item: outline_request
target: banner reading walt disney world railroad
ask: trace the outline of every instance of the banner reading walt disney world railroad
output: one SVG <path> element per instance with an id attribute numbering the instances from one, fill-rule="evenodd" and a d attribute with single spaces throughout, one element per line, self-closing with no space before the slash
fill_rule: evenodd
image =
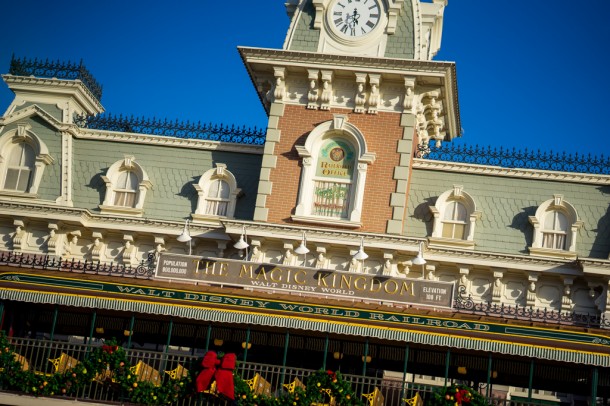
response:
<path id="1" fill-rule="evenodd" d="M 336 271 L 303 267 L 288 266 L 279 264 L 258 263 L 220 258 L 210 258 L 171 254 L 161 254 L 157 264 L 155 278 L 201 282 L 217 285 L 245 287 L 276 291 L 299 292 L 326 297 L 338 297 L 343 299 L 368 300 L 448 308 L 453 307 L 454 283 L 416 279 L 396 278 L 378 275 Z"/>

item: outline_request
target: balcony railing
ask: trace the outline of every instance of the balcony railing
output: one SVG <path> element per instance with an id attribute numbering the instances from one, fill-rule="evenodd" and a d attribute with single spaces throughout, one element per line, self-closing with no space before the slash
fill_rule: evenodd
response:
<path id="1" fill-rule="evenodd" d="M 66 373 L 93 350 L 95 346 L 82 344 L 25 338 L 10 338 L 11 351 L 17 354 L 21 363 L 26 365 L 27 369 L 41 375 L 49 376 L 57 372 Z M 412 399 L 417 393 L 425 403 L 439 387 L 400 380 L 395 378 L 391 379 L 377 376 L 343 375 L 344 379 L 351 384 L 352 389 L 360 396 L 373 393 L 377 388 L 384 397 L 383 405 L 406 405 L 405 399 Z M 136 365 L 140 362 L 147 366 L 147 375 L 142 375 L 141 379 L 150 379 L 155 376 L 162 382 L 172 378 L 165 371 L 172 371 L 181 366 L 191 369 L 191 376 L 196 376 L 199 357 L 172 352 L 171 347 L 166 347 L 164 352 L 159 352 L 129 349 L 125 350 L 130 365 Z M 237 369 L 242 378 L 247 380 L 259 375 L 270 385 L 270 394 L 277 396 L 288 390 L 285 386 L 298 379 L 302 382 L 307 382 L 307 377 L 315 371 L 307 369 L 247 362 L 239 362 Z M 129 398 L 121 389 L 102 381 L 93 380 L 83 386 L 76 394 L 54 396 L 71 401 L 80 400 L 106 402 L 113 404 L 124 404 Z M 177 404 L 187 406 L 214 404 L 215 405 L 229 405 L 214 396 L 203 396 L 195 394 L 181 399 Z M 511 404 L 510 400 L 486 398 L 490 404 L 502 406 Z M 519 402 L 523 405 L 535 405 L 537 402 L 525 403 Z M 4 392 L 7 388 L 0 388 Z"/>

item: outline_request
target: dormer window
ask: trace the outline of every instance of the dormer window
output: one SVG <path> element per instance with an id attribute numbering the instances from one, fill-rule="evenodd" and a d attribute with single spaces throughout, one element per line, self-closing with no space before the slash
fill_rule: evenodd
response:
<path id="1" fill-rule="evenodd" d="M 29 125 L 18 125 L 17 129 L 9 132 L 0 139 L 0 184 L 1 188 L 0 193 L 29 197 L 33 197 L 37 192 L 41 182 L 44 169 L 53 162 L 53 158 L 49 154 L 46 146 L 35 134 L 31 132 Z"/>
<path id="2" fill-rule="evenodd" d="M 135 161 L 135 157 L 131 156 L 126 156 L 123 160 L 115 162 L 108 170 L 106 175 L 101 177 L 106 184 L 106 192 L 103 204 L 100 207 L 102 214 L 109 214 L 132 215 L 141 216 L 143 213 L 145 198 L 147 190 L 151 188 L 152 184 L 143 168 Z"/>
<path id="3" fill-rule="evenodd" d="M 135 207 L 138 188 L 138 178 L 134 171 L 128 170 L 124 170 L 119 172 L 116 186 L 114 190 L 114 206 L 131 207 Z"/>
<path id="4" fill-rule="evenodd" d="M 196 210 L 193 215 L 193 219 L 203 220 L 220 217 L 233 219 L 237 198 L 241 191 L 237 186 L 236 180 L 233 174 L 227 169 L 227 165 L 222 163 L 217 163 L 216 168 L 209 170 L 202 175 L 199 182 L 194 186 L 198 193 L 198 201 Z"/>
<path id="5" fill-rule="evenodd" d="M 475 200 L 468 193 L 464 192 L 462 186 L 455 185 L 453 189 L 445 192 L 439 196 L 434 206 L 430 206 L 430 210 L 434 217 L 433 230 L 430 240 L 430 245 L 458 248 L 474 249 L 474 236 L 476 221 L 480 218 L 481 214 L 476 208 Z"/>
<path id="6" fill-rule="evenodd" d="M 6 174 L 3 189 L 8 190 L 12 190 L 22 192 L 26 192 L 30 189 L 35 160 L 35 153 L 33 148 L 25 142 L 21 142 L 12 145 L 8 150 L 8 161 L 6 167 Z"/>
<path id="7" fill-rule="evenodd" d="M 560 257 L 563 258 L 576 258 L 576 242 L 577 232 L 583 223 L 579 218 L 575 208 L 568 202 L 564 200 L 563 195 L 557 194 L 551 199 L 546 201 L 540 205 L 536 211 L 535 216 L 530 216 L 529 221 L 534 226 L 534 231 L 532 245 L 529 250 L 532 255 Z"/>

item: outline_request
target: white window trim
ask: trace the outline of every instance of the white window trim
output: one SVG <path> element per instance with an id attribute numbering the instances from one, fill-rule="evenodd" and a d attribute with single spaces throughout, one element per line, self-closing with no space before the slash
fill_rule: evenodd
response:
<path id="1" fill-rule="evenodd" d="M 429 242 L 429 246 L 469 249 L 474 249 L 475 244 L 474 238 L 476 222 L 481 216 L 481 212 L 477 210 L 476 204 L 472 196 L 463 190 L 463 186 L 454 184 L 453 189 L 446 191 L 439 196 L 434 206 L 428 206 L 434 217 L 433 222 L 433 230 Z M 463 204 L 467 211 L 467 215 L 465 235 L 465 239 L 455 239 L 445 238 L 442 236 L 443 230 L 443 221 L 445 210 L 448 209 L 449 203 L 454 201 Z"/>
<path id="2" fill-rule="evenodd" d="M 367 171 L 368 165 L 373 163 L 375 159 L 375 153 L 368 151 L 363 133 L 354 125 L 348 122 L 348 116 L 343 114 L 335 114 L 333 120 L 322 123 L 312 130 L 308 136 L 303 146 L 297 145 L 296 148 L 299 155 L 302 159 L 302 170 L 297 204 L 295 214 L 291 216 L 294 221 L 299 222 L 355 228 L 361 227 L 361 220 Z M 353 174 L 348 219 L 336 219 L 312 214 L 314 180 L 316 169 L 317 155 L 323 142 L 330 138 L 343 138 L 354 146 L 357 165 L 357 170 Z"/>
<path id="3" fill-rule="evenodd" d="M 45 143 L 31 131 L 31 126 L 28 124 L 24 125 L 18 125 L 15 130 L 8 131 L 4 136 L 0 137 L 0 185 L 4 185 L 5 183 L 9 158 L 8 154 L 14 144 L 24 142 L 34 149 L 35 157 L 35 162 L 32 171 L 32 180 L 28 191 L 24 192 L 0 189 L 0 195 L 36 198 L 45 168 L 54 162 Z"/>
<path id="4" fill-rule="evenodd" d="M 205 172 L 200 178 L 199 182 L 194 186 L 198 194 L 198 200 L 196 209 L 192 216 L 193 220 L 212 220 L 224 218 L 233 218 L 237 199 L 241 192 L 241 189 L 237 187 L 237 181 L 233 174 L 227 169 L 227 165 L 223 163 L 217 163 L 216 167 Z M 206 201 L 209 192 L 209 188 L 213 180 L 222 180 L 228 183 L 229 187 L 229 203 L 227 209 L 226 216 L 211 215 L 205 213 Z"/>
<path id="5" fill-rule="evenodd" d="M 126 156 L 123 160 L 118 161 L 111 165 L 106 175 L 101 177 L 106 185 L 106 191 L 104 201 L 99 207 L 102 214 L 125 215 L 142 217 L 144 210 L 144 205 L 146 193 L 152 186 L 147 174 L 141 166 L 135 161 L 135 157 L 131 156 Z M 138 178 L 138 188 L 135 207 L 114 206 L 115 194 L 115 184 L 121 172 L 126 170 L 133 171 Z"/>
<path id="6" fill-rule="evenodd" d="M 528 218 L 534 228 L 532 245 L 529 249 L 530 254 L 537 256 L 553 257 L 573 259 L 577 258 L 576 245 L 577 232 L 582 227 L 583 223 L 580 219 L 574 206 L 565 200 L 561 194 L 554 194 L 552 199 L 547 200 L 540 205 L 536 211 L 535 215 Z M 565 250 L 546 248 L 542 246 L 543 236 L 543 229 L 541 228 L 545 214 L 550 211 L 558 211 L 565 215 L 570 225 L 566 233 Z"/>

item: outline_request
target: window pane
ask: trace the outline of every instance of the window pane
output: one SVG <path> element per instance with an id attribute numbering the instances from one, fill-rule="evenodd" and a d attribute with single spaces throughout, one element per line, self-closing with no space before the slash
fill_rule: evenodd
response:
<path id="1" fill-rule="evenodd" d="M 445 238 L 453 238 L 453 226 L 455 225 L 448 223 L 444 223 L 443 226 L 442 233 L 442 237 Z"/>
<path id="2" fill-rule="evenodd" d="M 224 199 L 228 199 L 229 197 L 229 186 L 227 182 L 225 181 L 219 180 L 218 182 L 220 186 L 220 189 L 218 197 Z"/>
<path id="3" fill-rule="evenodd" d="M 119 191 L 115 192 L 115 199 L 114 204 L 115 206 L 130 207 L 135 207 L 135 201 L 136 193 L 132 192 Z"/>
<path id="4" fill-rule="evenodd" d="M 209 188 L 208 197 L 211 198 L 217 198 L 219 193 L 219 185 L 220 181 L 216 180 L 212 181 Z"/>
<path id="5" fill-rule="evenodd" d="M 463 224 L 455 224 L 454 227 L 454 234 L 453 238 L 460 239 L 464 239 L 465 229 L 465 225 Z"/>
<path id="6" fill-rule="evenodd" d="M 27 169 L 24 169 L 20 171 L 18 184 L 17 186 L 17 190 L 25 192 L 28 190 L 30 185 L 31 171 Z"/>
<path id="7" fill-rule="evenodd" d="M 14 144 L 11 150 L 8 160 L 6 176 L 4 184 L 4 189 L 13 190 L 24 192 L 28 191 L 30 187 L 31 175 L 34 167 L 35 159 L 35 153 L 32 147 L 25 143 Z"/>
<path id="8" fill-rule="evenodd" d="M 19 174 L 19 170 L 17 169 L 10 169 L 10 167 L 7 171 L 6 179 L 5 180 L 4 189 L 15 190 L 18 182 Z"/>
<path id="9" fill-rule="evenodd" d="M 138 187 L 138 179 L 136 175 L 131 171 L 124 171 L 119 174 L 117 182 L 117 189 L 121 189 L 135 191 Z"/>
<path id="10" fill-rule="evenodd" d="M 334 182 L 315 181 L 314 186 L 314 198 L 313 209 L 312 211 L 314 215 L 330 217 L 347 218 L 348 212 L 348 207 L 350 192 L 350 184 Z"/>

